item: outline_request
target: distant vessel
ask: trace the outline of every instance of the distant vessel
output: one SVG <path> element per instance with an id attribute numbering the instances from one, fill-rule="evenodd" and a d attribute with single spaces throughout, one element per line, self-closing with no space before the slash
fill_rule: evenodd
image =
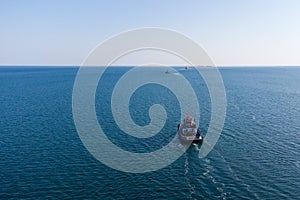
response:
<path id="1" fill-rule="evenodd" d="M 195 121 L 192 117 L 188 116 L 184 118 L 183 123 L 180 124 L 179 123 L 177 128 L 178 132 L 179 139 L 184 143 L 199 143 L 203 141 L 203 136 L 199 129 L 196 125 Z"/>
<path id="2" fill-rule="evenodd" d="M 172 72 L 168 70 L 164 72 L 167 74 L 171 74 Z"/>

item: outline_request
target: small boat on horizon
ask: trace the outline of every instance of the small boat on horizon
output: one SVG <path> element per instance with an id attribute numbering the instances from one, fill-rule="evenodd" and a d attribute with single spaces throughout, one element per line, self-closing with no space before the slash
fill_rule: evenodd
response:
<path id="1" fill-rule="evenodd" d="M 184 143 L 201 143 L 203 140 L 203 136 L 199 129 L 196 125 L 195 120 L 190 116 L 188 116 L 184 118 L 183 123 L 178 124 L 177 130 L 178 132 L 178 136 L 181 142 Z"/>

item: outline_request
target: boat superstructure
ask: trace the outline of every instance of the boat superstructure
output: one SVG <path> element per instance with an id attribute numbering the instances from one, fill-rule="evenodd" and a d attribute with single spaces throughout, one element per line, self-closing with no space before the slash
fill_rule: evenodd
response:
<path id="1" fill-rule="evenodd" d="M 196 124 L 195 119 L 190 116 L 188 116 L 184 118 L 182 123 L 178 124 L 178 128 L 177 126 L 178 131 L 178 135 L 180 140 L 184 143 L 199 143 L 203 141 L 203 136 Z"/>

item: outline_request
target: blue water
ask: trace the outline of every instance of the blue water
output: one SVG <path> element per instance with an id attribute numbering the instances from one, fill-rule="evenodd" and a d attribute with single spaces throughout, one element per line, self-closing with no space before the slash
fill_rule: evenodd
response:
<path id="1" fill-rule="evenodd" d="M 95 159 L 83 145 L 76 131 L 72 115 L 72 95 L 73 85 L 78 68 L 30 67 L 0 67 L 0 199 L 37 199 L 53 198 L 124 199 L 276 199 L 299 199 L 300 189 L 300 68 L 293 67 L 269 68 L 220 68 L 226 90 L 227 98 L 227 113 L 225 125 L 218 143 L 206 158 L 199 159 L 199 146 L 191 146 L 186 153 L 169 166 L 158 171 L 139 174 L 121 172 L 110 168 Z M 120 131 L 113 120 L 110 108 L 110 98 L 114 85 L 129 68 L 109 68 L 99 83 L 96 98 L 96 108 L 98 120 L 105 131 L 111 133 L 108 137 L 115 144 L 128 151 L 137 152 L 149 152 L 159 149 L 170 141 L 176 132 L 176 127 L 180 119 L 179 105 L 171 91 L 161 86 L 153 84 L 145 85 L 134 93 L 130 107 L 130 112 L 133 119 L 139 125 L 149 124 L 148 108 L 155 103 L 163 105 L 168 113 L 167 122 L 159 134 L 147 140 L 134 138 Z M 207 130 L 210 118 L 210 100 L 208 91 L 202 79 L 192 70 L 179 70 L 190 82 L 197 93 L 201 114 L 200 127 L 204 135 Z M 105 88 L 103 94 L 98 91 Z"/>

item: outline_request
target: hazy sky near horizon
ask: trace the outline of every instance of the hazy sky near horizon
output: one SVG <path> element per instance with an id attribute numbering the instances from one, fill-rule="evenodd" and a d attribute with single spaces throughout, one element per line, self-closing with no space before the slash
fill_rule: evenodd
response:
<path id="1" fill-rule="evenodd" d="M 70 1 L 47 0 L 43 1 L 33 0 L 0 0 L 0 24 L 1 28 L 0 39 L 0 65 L 79 65 L 96 45 L 108 38 L 119 33 L 127 30 L 145 27 L 157 27 L 171 29 L 184 34 L 202 46 L 217 65 L 272 65 L 300 65 L 300 0 L 254 0 L 250 1 L 236 0 L 214 0 L 210 1 L 200 0 L 183 1 L 171 0 L 133 0 L 123 1 L 119 0 L 95 1 Z"/>

